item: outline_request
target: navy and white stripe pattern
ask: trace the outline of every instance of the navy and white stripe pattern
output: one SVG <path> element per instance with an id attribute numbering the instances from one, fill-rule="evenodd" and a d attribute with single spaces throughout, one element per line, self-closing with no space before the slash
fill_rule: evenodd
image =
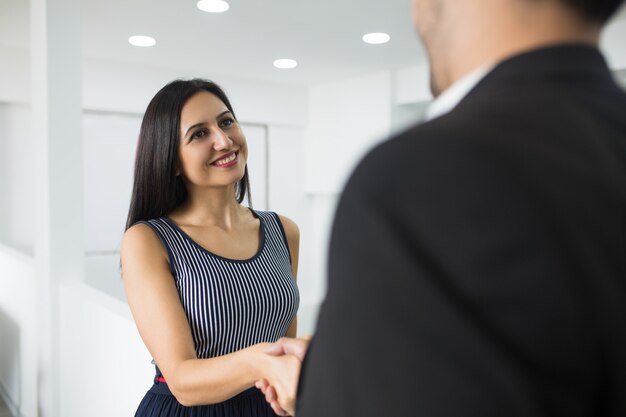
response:
<path id="1" fill-rule="evenodd" d="M 194 241 L 167 217 L 145 221 L 157 234 L 167 250 L 171 269 L 192 333 L 198 358 L 208 358 L 220 356 L 263 342 L 273 342 L 285 335 L 296 314 L 299 304 L 299 292 L 291 270 L 291 259 L 283 227 L 277 215 L 272 212 L 252 211 L 261 222 L 260 246 L 256 256 L 246 260 L 236 260 L 224 258 L 209 252 Z"/>

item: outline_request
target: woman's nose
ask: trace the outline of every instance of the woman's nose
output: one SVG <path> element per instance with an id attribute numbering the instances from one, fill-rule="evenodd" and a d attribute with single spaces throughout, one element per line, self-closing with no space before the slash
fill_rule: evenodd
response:
<path id="1" fill-rule="evenodd" d="M 229 150 L 232 145 L 232 141 L 222 130 L 222 129 L 217 128 L 214 134 L 213 148 L 218 151 Z"/>

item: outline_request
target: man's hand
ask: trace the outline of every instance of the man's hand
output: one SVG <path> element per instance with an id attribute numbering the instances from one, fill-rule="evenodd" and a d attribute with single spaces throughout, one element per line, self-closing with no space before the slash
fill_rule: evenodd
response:
<path id="1" fill-rule="evenodd" d="M 295 415 L 295 384 L 297 384 L 297 379 L 293 382 L 294 386 L 292 392 L 287 393 L 282 386 L 277 386 L 277 383 L 281 385 L 279 380 L 275 381 L 271 381 L 271 376 L 269 382 L 267 378 L 256 382 L 255 386 L 262 391 L 265 396 L 266 400 L 277 415 L 282 416 Z M 288 338 L 284 337 L 280 339 L 270 347 L 263 352 L 272 356 L 279 356 L 290 355 L 296 357 L 300 362 L 303 360 L 311 338 L 310 336 L 305 336 L 300 338 Z M 278 387 L 279 393 L 276 392 Z"/>
<path id="2" fill-rule="evenodd" d="M 304 336 L 299 338 L 292 338 L 282 337 L 264 352 L 273 356 L 280 356 L 286 354 L 296 356 L 302 362 L 311 339 L 311 336 Z"/>

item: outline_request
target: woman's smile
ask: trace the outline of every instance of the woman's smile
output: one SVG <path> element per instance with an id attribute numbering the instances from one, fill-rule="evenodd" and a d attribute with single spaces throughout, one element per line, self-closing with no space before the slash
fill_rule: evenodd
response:
<path id="1" fill-rule="evenodd" d="M 211 165 L 221 168 L 227 168 L 233 166 L 237 164 L 239 160 L 238 157 L 238 151 L 234 151 L 215 161 L 210 164 Z"/>

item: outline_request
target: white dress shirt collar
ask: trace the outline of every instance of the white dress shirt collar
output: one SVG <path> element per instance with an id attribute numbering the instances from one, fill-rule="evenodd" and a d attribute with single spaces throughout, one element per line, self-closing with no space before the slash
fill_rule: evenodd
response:
<path id="1" fill-rule="evenodd" d="M 433 119 L 441 116 L 453 110 L 470 91 L 493 69 L 494 65 L 484 65 L 471 72 L 456 82 L 439 95 L 436 100 L 431 103 L 426 111 L 425 121 L 429 121 Z"/>

